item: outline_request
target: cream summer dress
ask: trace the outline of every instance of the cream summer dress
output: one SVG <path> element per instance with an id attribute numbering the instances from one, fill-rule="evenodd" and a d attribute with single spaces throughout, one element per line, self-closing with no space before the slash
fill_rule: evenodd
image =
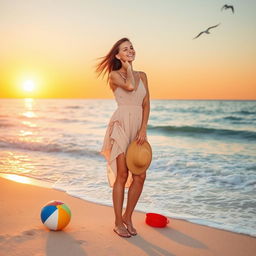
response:
<path id="1" fill-rule="evenodd" d="M 107 173 L 109 184 L 112 188 L 116 179 L 117 171 L 117 165 L 116 160 L 119 154 L 126 153 L 127 148 L 130 143 L 134 140 L 141 126 L 143 110 L 142 107 L 143 100 L 146 94 L 146 89 L 140 77 L 139 82 L 136 89 L 132 91 L 127 91 L 121 88 L 122 87 L 117 87 L 114 92 L 115 99 L 118 106 L 116 110 L 113 114 L 108 125 L 105 135 L 101 152 L 100 153 L 104 156 L 107 161 Z M 132 175 L 130 171 L 128 177 L 125 187 L 129 187 L 132 181 Z"/>

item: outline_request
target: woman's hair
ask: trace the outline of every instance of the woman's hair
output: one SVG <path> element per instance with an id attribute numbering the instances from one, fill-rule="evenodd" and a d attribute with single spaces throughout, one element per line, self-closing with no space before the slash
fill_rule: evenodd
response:
<path id="1" fill-rule="evenodd" d="M 117 70 L 121 68 L 122 66 L 122 64 L 120 60 L 115 57 L 115 55 L 119 53 L 119 47 L 122 43 L 126 41 L 131 41 L 127 38 L 122 38 L 115 43 L 107 55 L 99 58 L 97 59 L 102 59 L 96 66 L 96 72 L 98 73 L 98 77 L 103 73 L 103 78 L 108 71 L 108 75 L 112 70 Z M 109 77 L 106 79 L 109 80 Z"/>

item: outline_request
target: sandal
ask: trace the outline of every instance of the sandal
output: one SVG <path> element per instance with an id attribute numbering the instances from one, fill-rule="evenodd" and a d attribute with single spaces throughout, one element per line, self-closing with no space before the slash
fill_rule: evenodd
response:
<path id="1" fill-rule="evenodd" d="M 133 226 L 132 224 L 128 224 L 124 222 L 125 225 L 127 230 L 130 235 L 135 236 L 137 235 L 137 231 L 136 230 Z"/>
<path id="2" fill-rule="evenodd" d="M 112 230 L 119 235 L 119 236 L 127 238 L 131 237 L 131 236 L 128 230 L 123 227 L 116 227 Z"/>

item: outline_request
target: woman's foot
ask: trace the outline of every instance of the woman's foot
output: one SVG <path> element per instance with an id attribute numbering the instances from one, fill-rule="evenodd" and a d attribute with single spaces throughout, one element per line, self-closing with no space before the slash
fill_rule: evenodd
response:
<path id="1" fill-rule="evenodd" d="M 136 230 L 133 226 L 132 221 L 127 219 L 127 218 L 123 216 L 123 223 L 124 223 L 129 234 L 133 236 L 137 235 L 137 231 Z"/>
<path id="2" fill-rule="evenodd" d="M 131 235 L 128 230 L 129 229 L 126 229 L 124 225 L 121 225 L 117 226 L 112 230 L 119 235 L 119 236 L 127 238 L 131 237 Z"/>

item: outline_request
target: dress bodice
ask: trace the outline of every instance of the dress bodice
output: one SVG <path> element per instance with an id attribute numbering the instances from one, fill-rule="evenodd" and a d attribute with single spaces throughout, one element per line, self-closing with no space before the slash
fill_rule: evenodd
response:
<path id="1" fill-rule="evenodd" d="M 139 83 L 137 88 L 136 89 L 136 90 L 131 91 L 127 91 L 121 88 L 122 87 L 117 87 L 114 92 L 115 99 L 118 105 L 118 106 L 125 105 L 134 105 L 141 106 L 144 98 L 146 94 L 146 89 L 140 77 L 139 79 Z"/>

